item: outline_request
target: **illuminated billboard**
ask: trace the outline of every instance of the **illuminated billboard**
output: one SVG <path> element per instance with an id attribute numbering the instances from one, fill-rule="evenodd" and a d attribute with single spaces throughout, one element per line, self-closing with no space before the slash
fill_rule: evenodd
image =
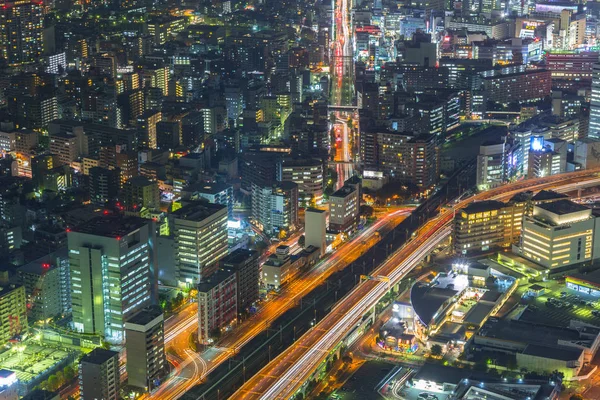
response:
<path id="1" fill-rule="evenodd" d="M 530 150 L 533 151 L 542 151 L 544 147 L 544 137 L 542 136 L 533 136 L 531 137 Z"/>

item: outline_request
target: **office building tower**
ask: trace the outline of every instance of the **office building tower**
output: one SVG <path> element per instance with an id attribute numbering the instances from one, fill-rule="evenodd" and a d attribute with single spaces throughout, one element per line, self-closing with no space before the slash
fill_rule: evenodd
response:
<path id="1" fill-rule="evenodd" d="M 165 354 L 164 341 L 164 318 L 163 313 L 159 306 L 152 306 L 144 309 L 130 318 L 125 322 L 126 340 L 126 348 L 127 356 L 126 367 L 129 385 L 149 391 L 153 389 L 160 383 L 160 379 L 168 372 L 168 368 Z"/>
<path id="2" fill-rule="evenodd" d="M 95 204 L 104 205 L 108 202 L 115 200 L 118 196 L 119 190 L 119 171 L 114 169 L 110 169 L 99 167 L 94 167 L 89 169 L 89 189 L 90 201 Z"/>
<path id="3" fill-rule="evenodd" d="M 220 263 L 221 269 L 233 271 L 236 275 L 237 297 L 237 304 L 238 312 L 248 311 L 259 298 L 259 275 L 258 252 L 251 250 L 241 249 L 237 249 L 223 258 Z"/>
<path id="4" fill-rule="evenodd" d="M 503 184 L 506 179 L 506 174 L 505 143 L 503 142 L 486 142 L 481 145 L 479 149 L 479 153 L 477 157 L 476 184 L 479 190 L 487 190 Z"/>
<path id="5" fill-rule="evenodd" d="M 233 196 L 233 187 L 228 184 L 220 183 L 214 182 L 216 183 L 198 183 L 185 187 L 182 191 L 182 198 L 192 200 L 199 200 L 204 199 L 211 203 L 224 205 L 227 206 L 228 219 L 233 219 L 233 207 L 234 203 Z"/>
<path id="6" fill-rule="evenodd" d="M 152 221 L 139 218 L 112 215 L 97 217 L 67 232 L 71 277 L 73 318 L 74 329 L 79 332 L 101 335 L 112 341 L 120 342 L 124 340 L 123 324 L 127 319 L 145 307 L 157 301 L 157 279 L 155 237 L 155 229 Z"/>
<path id="7" fill-rule="evenodd" d="M 521 250 L 523 256 L 546 268 L 553 269 L 592 261 L 594 257 L 595 242 L 594 237 L 594 230 L 598 228 L 598 219 L 592 213 L 591 209 L 568 200 L 558 200 L 533 206 L 533 214 L 526 216 L 523 223 Z"/>
<path id="8" fill-rule="evenodd" d="M 68 255 L 66 250 L 60 250 L 55 252 L 20 267 L 17 271 L 17 275 L 21 284 L 25 287 L 27 299 L 28 318 L 31 322 L 42 321 L 70 312 L 71 306 L 71 296 L 70 277 L 68 261 Z"/>
<path id="9" fill-rule="evenodd" d="M 143 176 L 138 176 L 130 179 L 125 183 L 123 191 L 123 201 L 127 209 L 134 211 L 138 211 L 144 208 L 155 210 L 160 209 L 160 193 L 157 181 L 152 181 Z"/>
<path id="10" fill-rule="evenodd" d="M 600 63 L 596 63 L 593 65 L 592 76 L 592 85 L 590 107 L 590 113 L 588 133 L 588 137 L 596 139 L 600 139 Z"/>
<path id="11" fill-rule="evenodd" d="M 236 275 L 234 271 L 226 270 L 219 270 L 210 276 L 203 278 L 198 285 L 198 341 L 203 344 L 209 344 L 214 338 L 220 336 L 217 332 L 237 320 L 237 296 Z"/>
<path id="12" fill-rule="evenodd" d="M 4 0 L 0 2 L 0 56 L 11 66 L 37 62 L 42 55 L 43 47 L 43 4 L 36 1 L 6 1 Z"/>
<path id="13" fill-rule="evenodd" d="M 527 70 L 523 67 L 509 67 L 494 71 L 487 71 L 482 74 L 483 87 L 488 101 L 503 103 L 537 100 L 551 95 L 552 84 L 551 73 L 549 70 L 541 69 Z"/>
<path id="14" fill-rule="evenodd" d="M 313 246 L 319 249 L 320 255 L 323 256 L 326 250 L 326 211 L 324 210 L 310 208 L 305 211 L 305 243 L 304 247 Z"/>
<path id="15" fill-rule="evenodd" d="M 261 230 L 269 235 L 284 237 L 298 228 L 298 185 L 293 182 L 281 182 L 271 186 L 263 186 L 253 185 L 252 192 L 252 217 Z"/>
<path id="16" fill-rule="evenodd" d="M 290 181 L 298 184 L 298 199 L 301 204 L 311 205 L 321 204 L 323 197 L 323 162 L 318 159 L 303 158 L 297 159 L 289 157 L 284 159 L 281 168 L 281 174 L 280 181 Z"/>
<path id="17" fill-rule="evenodd" d="M 26 331 L 28 326 L 26 294 L 24 286 L 11 284 L 10 285 L 0 286 L 0 345 L 6 345 L 9 340 Z"/>
<path id="18" fill-rule="evenodd" d="M 157 125 L 162 119 L 162 113 L 159 111 L 154 111 L 150 110 L 145 112 L 137 118 L 137 126 L 140 133 L 140 145 L 146 148 L 155 149 L 157 148 Z"/>
<path id="19" fill-rule="evenodd" d="M 347 185 L 345 185 L 332 194 L 329 199 L 330 206 L 329 229 L 334 232 L 341 232 L 348 233 L 356 229 L 360 211 L 360 204 L 359 191 L 357 188 Z"/>
<path id="20" fill-rule="evenodd" d="M 472 203 L 465 208 L 457 212 L 454 222 L 453 233 L 454 249 L 456 254 L 463 255 L 469 255 L 484 252 L 503 247 L 507 247 L 510 243 L 505 230 L 511 226 L 512 216 L 512 207 L 508 207 L 502 202 L 489 200 Z"/>
<path id="21" fill-rule="evenodd" d="M 227 230 L 227 207 L 219 204 L 213 204 L 206 202 L 198 201 L 189 203 L 169 215 L 171 230 L 175 236 L 176 250 L 176 264 L 179 283 L 185 285 L 195 285 L 203 277 L 210 276 L 217 268 L 217 262 L 228 253 Z"/>
<path id="22" fill-rule="evenodd" d="M 120 383 L 119 352 L 108 350 L 100 348 L 96 348 L 81 359 L 79 371 L 80 371 L 79 380 L 81 396 L 81 400 L 96 400 L 100 399 L 107 400 L 117 400 L 121 397 L 119 391 Z"/>

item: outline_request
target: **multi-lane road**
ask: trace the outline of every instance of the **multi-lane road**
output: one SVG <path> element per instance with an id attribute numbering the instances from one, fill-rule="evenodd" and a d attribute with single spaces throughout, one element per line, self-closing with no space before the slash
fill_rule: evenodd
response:
<path id="1" fill-rule="evenodd" d="M 263 304 L 256 314 L 236 328 L 231 334 L 223 338 L 217 345 L 198 354 L 189 349 L 190 335 L 195 334 L 197 327 L 196 305 L 191 305 L 176 316 L 166 321 L 165 338 L 169 361 L 174 365 L 175 370 L 171 377 L 154 392 L 144 398 L 157 399 L 177 399 L 203 380 L 207 375 L 232 356 L 242 347 L 266 329 L 281 315 L 296 305 L 298 301 L 336 272 L 342 269 L 355 260 L 378 241 L 377 231 L 388 233 L 411 213 L 411 208 L 396 209 L 377 221 L 342 246 L 308 272 L 284 287 L 278 296 Z"/>
<path id="2" fill-rule="evenodd" d="M 507 200 L 515 194 L 524 190 L 559 189 L 563 191 L 574 190 L 585 184 L 600 184 L 599 170 L 588 170 L 519 182 L 503 186 L 460 201 L 451 208 L 443 208 L 437 217 L 427 222 L 419 231 L 417 237 L 389 257 L 372 275 L 388 277 L 389 282 L 369 280 L 362 283 L 336 305 L 333 310 L 312 329 L 249 380 L 234 394 L 233 399 L 289 399 L 311 375 L 337 344 L 348 334 L 388 291 L 390 286 L 396 284 L 434 248 L 450 234 L 454 211 L 476 201 L 491 199 Z"/>

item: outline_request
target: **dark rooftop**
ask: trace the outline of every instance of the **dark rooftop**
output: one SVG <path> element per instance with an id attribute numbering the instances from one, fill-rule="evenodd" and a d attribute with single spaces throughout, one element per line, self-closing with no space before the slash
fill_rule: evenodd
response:
<path id="1" fill-rule="evenodd" d="M 580 204 L 575 203 L 569 200 L 558 200 L 552 202 L 540 204 L 537 207 L 558 215 L 564 215 L 576 212 L 590 210 L 590 208 Z"/>
<path id="2" fill-rule="evenodd" d="M 474 213 L 490 211 L 499 209 L 505 207 L 505 205 L 503 202 L 491 200 L 487 200 L 489 201 L 484 201 L 474 202 L 469 205 L 462 210 L 469 214 Z"/>
<path id="3" fill-rule="evenodd" d="M 558 346 L 553 346 L 551 347 L 533 344 L 528 344 L 522 353 L 526 355 L 529 355 L 546 358 L 562 360 L 563 361 L 573 361 L 578 360 L 584 350 L 582 349 L 570 348 Z"/>
<path id="4" fill-rule="evenodd" d="M 558 193 L 554 191 L 548 190 L 541 190 L 541 191 L 534 195 L 531 199 L 533 201 L 544 201 L 553 200 L 566 199 L 570 196 L 565 195 L 567 194 Z"/>
<path id="5" fill-rule="evenodd" d="M 139 325 L 145 325 L 152 321 L 164 313 L 159 306 L 153 305 L 155 306 L 149 306 L 140 311 L 128 319 L 126 322 Z"/>
<path id="6" fill-rule="evenodd" d="M 219 270 L 214 273 L 208 277 L 202 279 L 198 285 L 198 292 L 205 293 L 211 291 L 215 287 L 230 277 L 236 272 L 228 270 Z"/>
<path id="7" fill-rule="evenodd" d="M 113 357 L 118 357 L 119 353 L 115 351 L 100 348 L 96 348 L 86 355 L 81 359 L 81 363 L 88 363 L 100 365 L 104 363 Z"/>
<path id="8" fill-rule="evenodd" d="M 184 191 L 191 192 L 197 192 L 207 194 L 217 194 L 222 192 L 226 190 L 231 187 L 231 185 L 215 182 L 217 183 L 198 183 L 190 185 L 184 188 Z"/>
<path id="9" fill-rule="evenodd" d="M 227 208 L 228 206 L 214 203 L 210 203 L 206 201 L 192 201 L 172 213 L 175 218 L 192 221 L 201 221 L 209 217 L 219 211 Z"/>
<path id="10" fill-rule="evenodd" d="M 85 234 L 115 238 L 125 236 L 147 224 L 148 220 L 136 217 L 126 217 L 115 215 L 109 215 L 105 216 L 99 216 L 72 229 L 71 231 Z"/>
<path id="11" fill-rule="evenodd" d="M 446 301 L 458 293 L 458 291 L 456 290 L 446 288 L 430 287 L 429 285 L 415 284 L 411 290 L 411 303 L 415 312 L 423 324 L 429 325 L 435 314 Z"/>
<path id="12" fill-rule="evenodd" d="M 472 371 L 459 368 L 430 363 L 425 363 L 416 373 L 413 378 L 414 381 L 423 380 L 441 383 L 443 382 L 447 383 L 458 384 L 461 380 L 470 376 Z"/>
<path id="13" fill-rule="evenodd" d="M 243 264 L 248 260 L 252 258 L 253 259 L 257 259 L 258 255 L 257 251 L 244 249 L 239 248 L 235 250 L 226 256 L 221 259 L 221 265 L 232 268 L 238 265 Z"/>

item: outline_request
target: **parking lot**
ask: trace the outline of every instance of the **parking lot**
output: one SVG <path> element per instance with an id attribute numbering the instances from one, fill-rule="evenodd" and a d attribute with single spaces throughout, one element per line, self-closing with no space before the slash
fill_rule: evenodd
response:
<path id="1" fill-rule="evenodd" d="M 542 323 L 564 327 L 568 326 L 570 320 L 579 320 L 600 326 L 600 299 L 594 297 L 586 294 L 568 289 L 564 285 L 554 281 L 550 281 L 540 284 L 545 287 L 544 295 L 533 297 L 529 296 L 522 299 L 522 303 L 529 306 L 522 316 L 520 319 L 534 323 Z M 519 288 L 518 294 L 523 295 L 526 291 L 527 285 Z"/>

